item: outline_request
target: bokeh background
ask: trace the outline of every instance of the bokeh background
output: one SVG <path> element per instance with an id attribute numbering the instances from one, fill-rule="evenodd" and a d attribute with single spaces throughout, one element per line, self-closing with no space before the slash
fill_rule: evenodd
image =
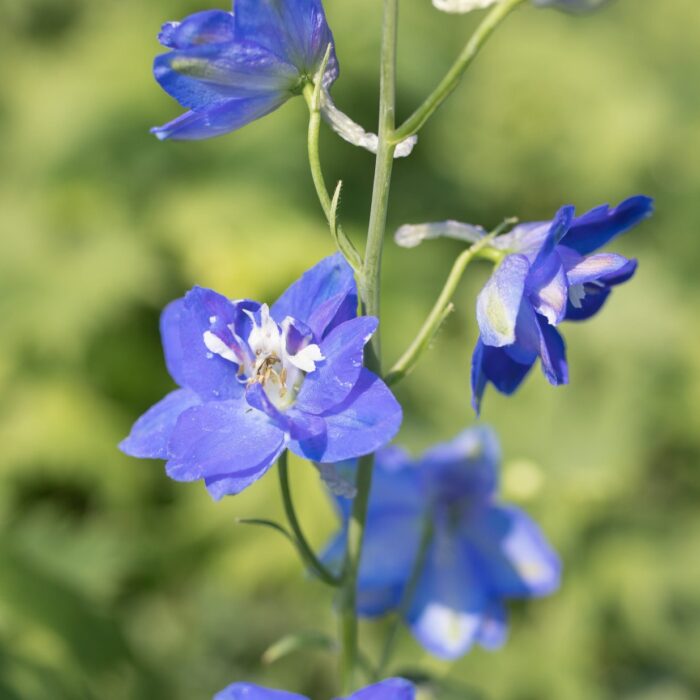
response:
<path id="1" fill-rule="evenodd" d="M 115 448 L 137 416 L 172 387 L 161 357 L 157 326 L 160 308 L 197 282 L 237 297 L 272 300 L 303 270 L 332 249 L 308 176 L 305 158 L 305 106 L 300 99 L 233 136 L 204 143 L 158 143 L 147 130 L 174 117 L 180 109 L 158 89 L 150 74 L 159 24 L 217 4 L 195 0 L 0 0 L 0 697 L 4 700 L 204 700 L 233 680 L 250 679 L 328 700 L 333 691 L 333 656 L 322 652 L 298 654 L 265 668 L 259 657 L 278 637 L 295 630 L 335 631 L 328 591 L 304 577 L 290 547 L 274 533 L 236 524 L 240 517 L 281 517 L 273 473 L 243 495 L 214 505 L 201 485 L 177 485 L 166 478 L 160 463 L 126 459 Z M 397 669 L 420 669 L 465 685 L 455 696 L 502 700 L 689 700 L 700 697 L 700 256 L 700 8 L 696 0 L 622 0 L 585 19 L 526 7 L 500 29 L 459 90 L 424 131 L 413 157 L 397 164 L 389 225 L 452 218 L 492 226 L 511 214 L 529 220 L 550 217 L 563 202 L 586 208 L 643 191 L 657 198 L 657 216 L 615 244 L 615 249 L 642 261 L 637 279 L 616 291 L 604 312 L 591 323 L 566 328 L 573 384 L 555 390 L 536 372 L 513 400 L 488 394 L 483 417 L 499 429 L 503 444 L 502 494 L 536 516 L 566 561 L 563 590 L 548 600 L 513 606 L 510 641 L 501 653 L 473 652 L 452 667 L 432 660 L 405 634 Z M 454 434 L 473 420 L 468 404 L 468 363 L 475 334 L 474 297 L 488 270 L 475 265 L 457 296 L 457 309 L 420 367 L 398 390 L 407 412 L 400 440 L 416 451 Z M 384 285 L 385 360 L 395 358 L 421 323 L 460 245 L 441 240 L 407 252 L 388 241 Z M 434 11 L 427 0 L 402 0 L 399 112 L 405 116 L 430 89 L 465 40 L 477 17 L 452 18 Z M 380 2 L 326 0 L 343 72 L 333 92 L 340 106 L 370 127 L 375 122 Z M 372 159 L 324 132 L 322 147 L 329 180 L 344 179 L 342 219 L 359 243 L 366 226 Z M 336 522 L 311 466 L 293 462 L 294 486 L 311 540 L 321 546 Z M 376 646 L 382 626 L 365 630 L 369 654 Z"/>

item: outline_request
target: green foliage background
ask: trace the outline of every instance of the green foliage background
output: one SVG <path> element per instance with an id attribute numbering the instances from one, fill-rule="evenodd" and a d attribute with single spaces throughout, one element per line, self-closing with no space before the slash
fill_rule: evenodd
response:
<path id="1" fill-rule="evenodd" d="M 333 694 L 333 658 L 315 651 L 262 668 L 259 656 L 269 644 L 291 630 L 335 629 L 328 592 L 304 577 L 289 547 L 273 533 L 242 528 L 236 517 L 280 515 L 274 474 L 241 496 L 213 504 L 202 486 L 172 484 L 159 464 L 127 459 L 115 449 L 134 419 L 172 386 L 162 363 L 157 327 L 159 309 L 196 282 L 238 297 L 272 299 L 305 268 L 332 250 L 310 183 L 305 160 L 305 107 L 300 99 L 231 137 L 197 144 L 159 144 L 147 130 L 179 113 L 149 75 L 158 24 L 216 4 L 194 0 L 0 0 L 0 530 L 0 697 L 4 700 L 205 699 L 233 680 L 255 680 L 326 699 Z M 689 700 L 700 697 L 700 284 L 696 269 L 700 258 L 700 65 L 698 0 L 620 0 L 604 11 L 578 20 L 552 11 L 523 9 L 497 34 L 460 89 L 422 134 L 413 158 L 397 164 L 389 230 L 403 223 L 451 218 L 493 225 L 509 214 L 529 220 L 548 217 L 565 201 L 586 208 L 642 191 L 657 197 L 658 215 L 615 247 L 641 260 L 640 273 L 591 324 L 567 327 L 573 385 L 554 391 L 536 374 L 512 401 L 489 393 L 484 417 L 503 434 L 503 495 L 536 515 L 566 561 L 563 590 L 551 599 L 513 607 L 511 641 L 499 654 L 475 651 L 453 667 L 431 660 L 405 635 L 399 668 L 420 668 L 467 684 L 482 698 L 497 700 Z M 416 450 L 452 435 L 473 420 L 468 405 L 468 363 L 475 332 L 473 299 L 488 270 L 476 266 L 459 292 L 456 310 L 427 359 L 398 391 L 407 411 L 401 440 Z M 459 247 L 443 241 L 404 252 L 387 243 L 384 328 L 387 360 L 395 357 L 418 327 Z M 433 11 L 428 0 L 402 0 L 400 114 L 407 115 L 441 74 L 463 42 L 476 18 L 452 18 Z M 374 124 L 380 2 L 326 0 L 343 70 L 334 92 L 340 106 L 367 125 Z M 329 179 L 344 179 L 343 220 L 359 242 L 366 224 L 372 159 L 325 132 L 322 145 Z M 294 462 L 292 471 L 305 525 L 319 546 L 332 531 L 335 520 L 311 467 Z M 370 653 L 379 636 L 367 629 Z"/>

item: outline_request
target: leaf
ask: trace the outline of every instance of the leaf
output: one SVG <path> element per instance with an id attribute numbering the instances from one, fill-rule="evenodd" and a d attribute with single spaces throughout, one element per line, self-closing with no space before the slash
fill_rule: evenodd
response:
<path id="1" fill-rule="evenodd" d="M 297 651 L 316 650 L 335 652 L 337 649 L 337 643 L 329 636 L 320 632 L 312 631 L 307 631 L 288 635 L 280 639 L 267 649 L 262 656 L 263 663 L 267 664 L 271 664 Z"/>

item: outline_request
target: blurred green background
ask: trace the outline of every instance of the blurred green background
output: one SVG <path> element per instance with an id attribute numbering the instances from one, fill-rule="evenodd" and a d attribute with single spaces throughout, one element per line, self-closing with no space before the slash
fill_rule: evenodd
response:
<path id="1" fill-rule="evenodd" d="M 204 700 L 233 680 L 254 680 L 326 700 L 333 692 L 333 657 L 315 652 L 261 667 L 260 654 L 277 638 L 296 629 L 334 631 L 329 593 L 304 577 L 291 549 L 277 534 L 236 525 L 238 516 L 280 517 L 274 473 L 241 496 L 214 505 L 201 484 L 177 485 L 166 478 L 161 464 L 127 459 L 115 449 L 135 418 L 170 389 L 158 340 L 158 310 L 196 282 L 237 297 L 273 300 L 294 277 L 332 249 L 310 182 L 305 159 L 305 107 L 301 99 L 230 137 L 203 143 L 158 143 L 147 131 L 181 112 L 150 77 L 159 24 L 216 4 L 191 0 L 0 0 L 0 526 L 0 697 L 4 700 Z M 620 0 L 597 14 L 582 19 L 525 7 L 498 32 L 458 92 L 424 131 L 413 157 L 397 164 L 389 225 L 452 218 L 492 226 L 508 215 L 547 219 L 564 202 L 584 209 L 643 191 L 657 198 L 657 216 L 615 244 L 615 249 L 641 260 L 640 272 L 592 323 L 566 328 L 573 384 L 554 390 L 535 372 L 515 399 L 488 394 L 483 418 L 499 428 L 504 448 L 503 494 L 536 516 L 566 561 L 563 590 L 551 599 L 513 606 L 511 637 L 503 652 L 474 651 L 453 667 L 430 660 L 406 634 L 397 670 L 416 667 L 461 681 L 488 700 L 689 700 L 700 697 L 700 263 L 700 8 L 696 0 Z M 488 268 L 475 266 L 458 294 L 457 308 L 429 355 L 398 392 L 407 412 L 401 440 L 415 450 L 452 435 L 470 423 L 468 365 L 475 332 L 473 303 Z M 394 359 L 421 323 L 459 247 L 445 240 L 404 252 L 388 241 L 384 285 L 385 360 Z M 440 15 L 427 0 L 402 0 L 399 111 L 406 116 L 450 63 L 477 18 Z M 375 122 L 380 2 L 326 0 L 343 72 L 333 91 L 339 106 L 370 127 Z M 324 132 L 322 147 L 329 180 L 344 179 L 342 218 L 359 242 L 366 226 L 372 159 Z M 294 462 L 294 485 L 310 538 L 320 546 L 334 529 L 334 518 L 311 467 Z M 366 634 L 370 654 L 379 637 L 374 626 Z"/>

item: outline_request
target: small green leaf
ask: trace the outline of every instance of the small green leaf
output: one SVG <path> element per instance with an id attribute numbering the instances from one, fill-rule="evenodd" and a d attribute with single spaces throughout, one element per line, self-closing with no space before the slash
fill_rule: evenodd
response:
<path id="1" fill-rule="evenodd" d="M 336 187 L 332 201 L 329 217 L 330 230 L 338 248 L 356 273 L 360 274 L 363 264 L 362 257 L 337 221 L 337 215 L 342 188 L 342 181 L 339 181 Z"/>
<path id="2" fill-rule="evenodd" d="M 271 664 L 297 651 L 316 650 L 335 652 L 337 649 L 337 643 L 330 637 L 322 633 L 314 631 L 310 631 L 287 635 L 276 642 L 266 650 L 262 656 L 263 663 L 267 664 Z"/>

